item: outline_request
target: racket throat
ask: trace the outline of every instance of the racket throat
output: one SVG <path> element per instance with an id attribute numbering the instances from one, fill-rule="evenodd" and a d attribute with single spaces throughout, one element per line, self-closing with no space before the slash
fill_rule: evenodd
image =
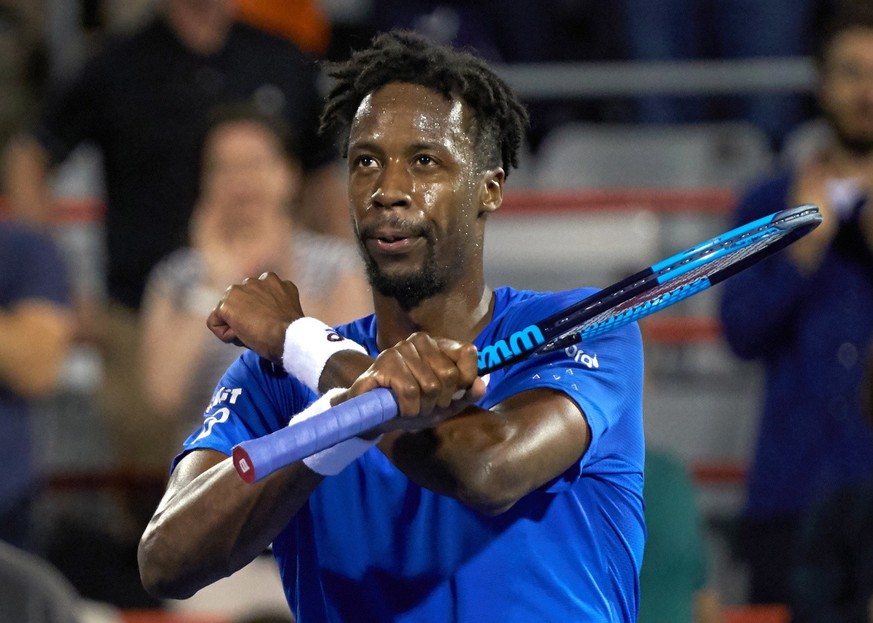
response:
<path id="1" fill-rule="evenodd" d="M 547 341 L 542 331 L 535 323 L 513 333 L 507 338 L 499 340 L 482 348 L 478 355 L 478 366 L 480 375 L 488 373 L 521 359 L 538 350 Z"/>

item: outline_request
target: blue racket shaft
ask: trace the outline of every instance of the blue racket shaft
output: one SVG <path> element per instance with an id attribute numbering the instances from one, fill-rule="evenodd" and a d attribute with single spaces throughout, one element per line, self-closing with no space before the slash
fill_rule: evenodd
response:
<path id="1" fill-rule="evenodd" d="M 238 473 L 246 482 L 253 483 L 284 467 L 359 434 L 372 429 L 397 416 L 399 412 L 398 404 L 392 392 L 386 388 L 378 388 L 346 401 L 312 418 L 291 424 L 264 437 L 242 442 L 233 448 L 233 461 Z"/>

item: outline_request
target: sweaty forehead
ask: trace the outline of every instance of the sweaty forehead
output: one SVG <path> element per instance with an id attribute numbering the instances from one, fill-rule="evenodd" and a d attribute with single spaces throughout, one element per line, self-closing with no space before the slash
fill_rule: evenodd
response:
<path id="1" fill-rule="evenodd" d="M 461 142 L 468 142 L 467 108 L 461 99 L 448 99 L 441 94 L 423 86 L 405 83 L 390 83 L 366 96 L 359 105 L 352 124 L 350 135 L 351 142 L 358 140 L 379 140 L 391 137 L 403 136 L 429 142 L 450 142 L 456 146 Z"/>

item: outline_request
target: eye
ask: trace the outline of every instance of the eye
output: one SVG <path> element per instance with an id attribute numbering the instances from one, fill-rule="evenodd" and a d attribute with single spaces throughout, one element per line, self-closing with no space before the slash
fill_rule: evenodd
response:
<path id="1" fill-rule="evenodd" d="M 436 160 L 431 156 L 427 154 L 420 154 L 416 156 L 415 160 L 418 165 L 425 166 L 430 166 L 436 163 Z"/>
<path id="2" fill-rule="evenodd" d="M 377 166 L 377 162 L 376 159 L 369 155 L 361 155 L 355 158 L 353 162 L 356 167 L 367 168 L 371 168 Z"/>

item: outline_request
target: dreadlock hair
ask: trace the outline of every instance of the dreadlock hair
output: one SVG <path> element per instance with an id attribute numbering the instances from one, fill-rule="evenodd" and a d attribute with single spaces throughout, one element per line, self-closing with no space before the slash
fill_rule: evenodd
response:
<path id="1" fill-rule="evenodd" d="M 376 35 L 369 48 L 354 52 L 347 61 L 327 64 L 327 74 L 336 81 L 329 91 L 321 117 L 321 132 L 340 131 L 343 136 L 343 153 L 348 148 L 348 131 L 361 101 L 369 94 L 389 83 L 396 82 L 416 84 L 440 93 L 448 99 L 460 98 L 473 110 L 477 134 L 475 140 L 481 163 L 486 167 L 501 166 L 508 176 L 511 167 L 518 168 L 518 155 L 529 121 L 528 113 L 505 82 L 490 69 L 482 59 L 470 52 L 436 44 L 413 32 L 396 30 Z"/>

